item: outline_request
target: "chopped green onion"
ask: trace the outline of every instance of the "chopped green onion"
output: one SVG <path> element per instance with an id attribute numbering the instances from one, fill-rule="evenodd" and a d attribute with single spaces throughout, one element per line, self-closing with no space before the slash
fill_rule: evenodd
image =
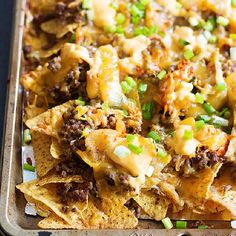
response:
<path id="1" fill-rule="evenodd" d="M 153 102 L 146 102 L 148 103 L 144 103 L 142 107 L 142 115 L 144 120 L 151 120 L 153 116 L 152 112 L 153 114 L 154 104 Z"/>
<path id="2" fill-rule="evenodd" d="M 179 229 L 186 229 L 187 227 L 187 221 L 176 221 L 176 228 Z"/>
<path id="3" fill-rule="evenodd" d="M 204 96 L 202 94 L 198 93 L 195 94 L 195 99 L 196 103 L 203 104 L 205 99 L 204 100 Z"/>
<path id="4" fill-rule="evenodd" d="M 166 157 L 167 156 L 167 152 L 163 149 L 162 148 L 158 148 L 157 151 L 157 155 L 162 158 Z"/>
<path id="5" fill-rule="evenodd" d="M 195 124 L 196 130 L 198 131 L 204 127 L 205 125 L 205 124 L 204 120 L 198 120 L 200 121 L 196 121 Z"/>
<path id="6" fill-rule="evenodd" d="M 220 116 L 225 118 L 228 119 L 231 117 L 231 113 L 229 109 L 226 107 L 224 108 L 223 109 L 219 114 Z"/>
<path id="7" fill-rule="evenodd" d="M 154 27 L 149 28 L 145 26 L 142 26 L 134 28 L 134 35 L 144 35 L 148 37 L 157 32 L 157 26 L 152 26 Z"/>
<path id="8" fill-rule="evenodd" d="M 147 135 L 147 137 L 152 139 L 156 142 L 160 142 L 161 141 L 161 137 L 160 136 L 157 132 L 153 131 L 150 131 Z"/>
<path id="9" fill-rule="evenodd" d="M 192 50 L 188 49 L 184 51 L 184 57 L 186 60 L 190 60 L 195 56 Z"/>
<path id="10" fill-rule="evenodd" d="M 129 85 L 126 81 L 122 81 L 121 84 L 122 91 L 126 94 L 130 93 L 132 91 L 132 87 L 130 86 Z"/>
<path id="11" fill-rule="evenodd" d="M 145 6 L 146 5 L 151 1 L 149 0 L 140 0 L 140 3 Z"/>
<path id="12" fill-rule="evenodd" d="M 217 126 L 218 127 L 223 127 L 221 126 L 226 127 L 229 125 L 229 121 L 228 120 L 218 116 L 214 115 L 212 117 L 212 121 L 213 125 Z"/>
<path id="13" fill-rule="evenodd" d="M 92 5 L 92 4 L 91 0 L 83 0 L 82 7 L 84 9 L 90 9 Z"/>
<path id="14" fill-rule="evenodd" d="M 204 25 L 203 23 L 203 27 L 205 30 L 212 31 L 215 29 L 216 25 L 216 19 L 213 17 L 209 18 L 205 23 Z"/>
<path id="15" fill-rule="evenodd" d="M 127 134 L 126 136 L 126 140 L 128 143 L 132 143 L 135 139 L 135 136 L 131 134 Z"/>
<path id="16" fill-rule="evenodd" d="M 204 102 L 203 107 L 208 114 L 211 115 L 215 112 L 216 112 L 215 108 L 211 105 L 209 103 L 205 103 Z"/>
<path id="17" fill-rule="evenodd" d="M 211 117 L 207 115 L 199 115 L 198 118 L 198 120 L 202 120 L 206 123 L 209 123 L 211 121 Z"/>
<path id="18" fill-rule="evenodd" d="M 124 115 L 127 116 L 129 115 L 127 110 L 123 110 Z"/>
<path id="19" fill-rule="evenodd" d="M 103 110 L 107 110 L 109 108 L 109 104 L 107 102 L 103 102 L 105 103 L 102 103 L 101 107 Z"/>
<path id="20" fill-rule="evenodd" d="M 234 40 L 236 40 L 236 34 L 230 34 L 229 37 Z"/>
<path id="21" fill-rule="evenodd" d="M 131 154 L 130 150 L 126 147 L 122 145 L 118 146 L 117 146 L 114 151 L 114 154 L 120 158 L 124 158 L 129 155 Z"/>
<path id="22" fill-rule="evenodd" d="M 137 25 L 137 23 L 138 25 L 141 19 L 140 16 L 132 16 L 131 19 L 132 23 Z"/>
<path id="23" fill-rule="evenodd" d="M 226 26 L 229 24 L 229 20 L 226 18 L 222 16 L 218 16 L 220 17 L 217 17 L 217 22 L 219 25 Z"/>
<path id="24" fill-rule="evenodd" d="M 209 43 L 216 43 L 217 39 L 218 38 L 214 35 L 211 35 L 211 36 L 208 40 Z"/>
<path id="25" fill-rule="evenodd" d="M 27 164 L 29 163 L 24 163 L 23 168 L 25 170 L 32 171 L 30 172 L 35 172 L 35 167 L 31 165 Z"/>
<path id="26" fill-rule="evenodd" d="M 216 90 L 219 92 L 223 91 L 227 88 L 225 83 L 224 82 L 220 82 L 216 84 Z"/>
<path id="27" fill-rule="evenodd" d="M 25 129 L 23 133 L 23 141 L 25 144 L 29 144 L 31 142 L 32 138 L 31 137 L 30 130 L 29 129 Z"/>
<path id="28" fill-rule="evenodd" d="M 134 88 L 136 85 L 136 83 L 132 77 L 127 76 L 125 79 L 128 84 L 131 88 Z"/>
<path id="29" fill-rule="evenodd" d="M 68 42 L 70 43 L 74 43 L 76 38 L 75 35 L 76 34 L 72 34 Z"/>
<path id="30" fill-rule="evenodd" d="M 130 9 L 130 12 L 132 16 L 141 16 L 142 14 L 138 7 L 136 7 L 138 6 L 133 4 Z"/>
<path id="31" fill-rule="evenodd" d="M 199 224 L 198 229 L 207 229 L 209 227 L 206 225 L 200 225 Z"/>
<path id="32" fill-rule="evenodd" d="M 167 218 L 162 219 L 162 222 L 164 226 L 166 229 L 170 229 L 173 228 L 173 225 L 169 217 L 165 217 Z"/>
<path id="33" fill-rule="evenodd" d="M 126 19 L 125 15 L 123 13 L 119 13 L 117 14 L 115 20 L 116 18 L 116 22 L 117 24 L 121 24 L 125 23 Z"/>
<path id="34" fill-rule="evenodd" d="M 105 32 L 110 33 L 115 33 L 117 29 L 115 25 L 111 25 L 107 26 L 104 28 Z"/>
<path id="35" fill-rule="evenodd" d="M 128 144 L 129 149 L 136 154 L 138 154 L 138 155 L 142 153 L 143 152 L 143 148 L 141 147 L 136 146 L 138 145 L 132 144 Z"/>
<path id="36" fill-rule="evenodd" d="M 236 7 L 236 0 L 231 0 L 231 5 L 234 7 Z"/>
<path id="37" fill-rule="evenodd" d="M 82 97 L 80 97 L 75 101 L 76 105 L 79 105 L 84 106 L 85 104 L 85 100 L 84 102 Z"/>
<path id="38" fill-rule="evenodd" d="M 193 138 L 193 131 L 191 130 L 184 130 L 184 134 L 183 138 L 186 140 L 189 140 Z"/>
<path id="39" fill-rule="evenodd" d="M 145 93 L 147 91 L 148 85 L 144 83 L 139 83 L 138 86 L 138 92 L 141 94 Z"/>
<path id="40" fill-rule="evenodd" d="M 120 26 L 117 27 L 115 32 L 118 34 L 123 34 L 124 32 L 124 28 Z"/>
<path id="41" fill-rule="evenodd" d="M 179 43 L 181 46 L 185 46 L 190 44 L 190 43 L 183 39 L 179 39 Z"/>
<path id="42" fill-rule="evenodd" d="M 182 4 L 178 2 L 176 2 L 175 5 L 176 9 L 180 10 L 182 8 Z"/>
<path id="43" fill-rule="evenodd" d="M 165 70 L 161 70 L 163 71 L 159 72 L 157 76 L 159 79 L 160 80 L 164 79 L 167 73 Z"/>

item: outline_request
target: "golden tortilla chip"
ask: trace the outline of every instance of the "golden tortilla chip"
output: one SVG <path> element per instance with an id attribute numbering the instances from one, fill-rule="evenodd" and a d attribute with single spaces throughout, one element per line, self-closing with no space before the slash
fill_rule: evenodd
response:
<path id="1" fill-rule="evenodd" d="M 40 26 L 41 29 L 45 32 L 51 34 L 55 34 L 58 39 L 59 37 L 59 39 L 66 35 L 67 33 L 72 32 L 78 27 L 78 24 L 76 23 L 69 24 L 67 25 L 64 23 L 59 19 L 53 19 L 42 23 Z"/>
<path id="2" fill-rule="evenodd" d="M 79 222 L 83 223 L 84 227 L 89 228 L 104 228 L 107 223 L 107 217 L 104 212 L 100 210 L 97 206 L 98 206 L 94 198 L 90 197 L 90 199 L 85 202 L 75 202 L 68 205 L 69 209 L 66 213 L 62 211 L 63 205 L 60 198 L 57 194 L 57 184 L 53 183 L 42 186 L 39 185 L 39 183 L 44 185 L 43 180 L 34 180 L 29 182 L 18 185 L 17 184 L 17 188 L 22 192 L 28 196 L 35 202 L 39 202 L 45 207 L 42 209 L 48 209 L 62 219 L 68 224 L 74 227 Z M 49 177 L 46 182 L 50 182 L 54 181 L 58 183 L 62 183 L 68 181 L 70 177 L 67 178 L 59 177 L 53 179 Z M 74 207 L 77 211 L 71 211 Z M 79 179 L 81 177 L 75 177 Z"/>
<path id="3" fill-rule="evenodd" d="M 36 166 L 36 171 L 38 176 L 40 177 L 44 176 L 57 165 L 60 161 L 52 157 L 52 156 L 50 153 L 51 137 L 48 136 L 44 134 L 38 133 L 40 132 L 31 131 L 32 141 Z"/>
<path id="4" fill-rule="evenodd" d="M 198 172 L 198 176 L 196 177 L 182 177 L 180 184 L 177 188 L 177 191 L 184 201 L 190 208 L 194 208 L 197 209 L 197 207 L 201 207 L 203 205 L 207 198 L 209 194 L 210 188 L 218 172 L 222 165 L 220 162 L 213 167 L 211 168 L 206 168 Z"/>
<path id="5" fill-rule="evenodd" d="M 209 208 L 214 209 L 215 209 L 216 212 L 223 208 L 227 210 L 232 214 L 232 218 L 235 219 L 236 217 L 236 185 L 234 181 L 233 181 L 231 168 L 236 168 L 234 167 L 227 166 L 220 172 L 220 176 L 214 180 L 214 182 L 210 188 L 209 198 L 208 199 L 208 205 L 210 201 L 211 203 L 211 207 Z"/>
<path id="6" fill-rule="evenodd" d="M 55 214 L 51 213 L 47 218 L 45 218 L 38 223 L 38 225 L 40 228 L 47 229 L 83 229 L 87 228 L 83 225 L 82 221 L 78 221 L 78 222 L 72 225 L 69 224 Z"/>
<path id="7" fill-rule="evenodd" d="M 37 185 L 42 186 L 47 185 L 45 184 L 58 183 L 65 183 L 76 182 L 80 183 L 84 182 L 83 178 L 79 175 L 70 176 L 64 177 L 56 175 L 51 175 L 53 176 L 46 177 L 42 179 L 38 180 Z"/>
<path id="8" fill-rule="evenodd" d="M 31 119 L 26 121 L 26 124 L 31 130 L 40 132 L 41 133 L 57 138 L 57 131 L 60 126 L 62 122 L 62 117 L 63 113 L 67 111 L 68 108 L 72 105 L 73 101 L 69 101 L 59 106 L 53 108 Z"/>
<path id="9" fill-rule="evenodd" d="M 61 148 L 61 146 L 57 140 L 58 139 L 52 138 L 52 143 L 50 147 L 50 152 L 53 157 L 53 158 L 57 159 L 61 159 L 61 154 L 62 156 L 63 152 Z"/>
<path id="10" fill-rule="evenodd" d="M 164 218 L 165 218 L 167 211 L 169 203 L 169 202 L 162 197 L 158 195 L 151 191 L 146 191 L 144 190 L 137 196 L 133 198 L 148 215 L 152 218 L 158 221 Z"/>
<path id="11" fill-rule="evenodd" d="M 183 220 L 225 220 L 223 221 L 231 220 L 231 214 L 227 211 L 223 211 L 216 213 L 210 213 L 210 212 L 205 214 L 201 214 L 195 213 L 190 209 L 186 207 L 181 211 L 177 212 L 168 212 L 168 217 L 172 218 L 170 219 L 178 220 L 182 219 Z"/>
<path id="12" fill-rule="evenodd" d="M 135 194 L 132 192 L 127 191 L 123 191 L 120 189 L 114 189 L 107 184 L 104 180 L 97 180 L 97 187 L 102 203 L 102 209 L 106 214 L 108 217 L 108 221 L 106 226 L 107 228 L 122 229 L 127 229 L 136 227 L 138 223 L 138 220 L 131 211 L 129 211 L 127 207 L 123 205 Z"/>

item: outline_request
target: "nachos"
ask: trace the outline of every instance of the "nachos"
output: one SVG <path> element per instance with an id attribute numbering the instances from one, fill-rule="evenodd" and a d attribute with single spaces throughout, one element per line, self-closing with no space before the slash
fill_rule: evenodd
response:
<path id="1" fill-rule="evenodd" d="M 24 37 L 24 56 L 21 83 L 25 90 L 25 103 L 23 118 L 25 127 L 24 142 L 33 146 L 37 179 L 19 184 L 17 188 L 24 194 L 28 203 L 33 204 L 38 215 L 44 218 L 37 224 L 40 228 L 63 229 L 101 229 L 112 228 L 117 229 L 134 228 L 138 226 L 140 219 L 162 220 L 167 218 L 193 220 L 232 220 L 236 218 L 236 134 L 235 130 L 236 110 L 236 5 L 235 1 L 201 0 L 184 1 L 140 0 L 129 1 L 123 0 L 112 1 L 108 0 L 29 0 L 27 6 Z M 33 163 L 27 163 L 28 171 L 34 171 Z"/>

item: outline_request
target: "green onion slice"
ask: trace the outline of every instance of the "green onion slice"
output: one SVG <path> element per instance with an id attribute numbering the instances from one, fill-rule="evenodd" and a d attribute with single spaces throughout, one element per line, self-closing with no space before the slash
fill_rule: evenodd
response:
<path id="1" fill-rule="evenodd" d="M 23 168 L 25 170 L 32 171 L 30 172 L 35 172 L 35 167 L 31 165 L 27 164 L 29 163 L 24 163 Z"/>
<path id="2" fill-rule="evenodd" d="M 227 87 L 225 82 L 220 82 L 216 84 L 216 90 L 219 92 L 224 91 Z"/>
<path id="3" fill-rule="evenodd" d="M 141 94 L 145 93 L 147 91 L 148 87 L 148 85 L 144 83 L 139 83 L 138 86 L 138 92 Z"/>
<path id="4" fill-rule="evenodd" d="M 195 124 L 196 130 L 198 131 L 204 127 L 205 125 L 205 124 L 204 120 L 198 120 L 200 121 L 196 121 Z"/>
<path id="5" fill-rule="evenodd" d="M 187 227 L 187 221 L 176 221 L 176 228 L 179 229 L 186 229 Z"/>
<path id="6" fill-rule="evenodd" d="M 205 103 L 204 102 L 203 107 L 208 114 L 211 115 L 216 112 L 215 108 L 211 105 L 209 103 Z"/>
<path id="7" fill-rule="evenodd" d="M 84 9 L 90 9 L 92 5 L 92 4 L 91 0 L 83 0 L 82 7 Z"/>
<path id="8" fill-rule="evenodd" d="M 130 150 L 126 147 L 122 145 L 118 146 L 117 146 L 114 151 L 114 154 L 120 158 L 124 158 L 129 155 L 131 154 Z"/>
<path id="9" fill-rule="evenodd" d="M 186 60 L 190 60 L 195 56 L 192 50 L 188 49 L 184 51 L 184 57 Z"/>
<path id="10" fill-rule="evenodd" d="M 85 104 L 85 100 L 84 102 L 82 97 L 80 97 L 75 101 L 76 105 L 79 105 L 84 106 Z"/>
<path id="11" fill-rule="evenodd" d="M 173 225 L 169 217 L 165 217 L 167 218 L 162 219 L 162 222 L 164 226 L 166 229 L 170 229 L 173 228 Z"/>
<path id="12" fill-rule="evenodd" d="M 184 130 L 184 136 L 183 136 L 185 140 L 189 140 L 193 138 L 193 131 L 191 130 Z"/>
<path id="13" fill-rule="evenodd" d="M 163 71 L 159 72 L 157 76 L 159 79 L 160 80 L 164 79 L 167 73 L 165 70 L 161 70 Z"/>
<path id="14" fill-rule="evenodd" d="M 196 103 L 203 104 L 205 99 L 204 100 L 204 96 L 202 94 L 198 93 L 195 94 Z"/>
<path id="15" fill-rule="evenodd" d="M 143 152 L 143 148 L 141 147 L 136 146 L 138 145 L 132 144 L 128 144 L 128 148 L 133 152 L 136 154 L 138 154 L 138 155 L 142 153 Z"/>
<path id="16" fill-rule="evenodd" d="M 135 135 L 129 134 L 126 135 L 126 140 L 128 143 L 132 143 L 135 139 Z"/>
<path id="17" fill-rule="evenodd" d="M 29 144 L 31 142 L 32 138 L 31 137 L 30 130 L 29 129 L 25 129 L 23 133 L 23 141 L 25 144 Z"/>
<path id="18" fill-rule="evenodd" d="M 152 139 L 156 142 L 160 142 L 161 141 L 161 137 L 160 136 L 157 132 L 153 131 L 150 131 L 147 135 L 147 137 Z"/>

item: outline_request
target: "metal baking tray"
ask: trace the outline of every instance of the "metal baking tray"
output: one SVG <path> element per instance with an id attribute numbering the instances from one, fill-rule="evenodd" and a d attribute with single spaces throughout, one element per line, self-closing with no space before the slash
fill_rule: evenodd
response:
<path id="1" fill-rule="evenodd" d="M 138 229 L 126 230 L 40 230 L 37 226 L 40 217 L 27 216 L 24 212 L 25 202 L 23 195 L 16 191 L 15 186 L 22 182 L 21 157 L 21 149 L 22 105 L 23 89 L 19 84 L 20 70 L 21 72 L 22 41 L 23 35 L 26 0 L 15 0 L 15 12 L 14 27 L 11 51 L 10 71 L 8 89 L 8 97 L 6 107 L 5 127 L 4 138 L 2 153 L 2 161 L 1 165 L 2 169 L 1 190 L 0 201 L 0 224 L 5 234 L 18 236 L 35 235 L 46 236 L 50 235 L 69 236 L 73 236 L 78 235 L 83 236 L 87 235 L 100 236 L 119 236 L 123 235 L 132 236 L 152 236 L 156 235 L 177 236 L 197 236 L 201 235 L 210 236 L 236 236 L 236 230 L 232 229 L 229 222 L 211 221 L 210 224 L 214 225 L 214 229 L 200 230 L 194 229 L 178 230 L 174 229 L 170 230 L 161 229 L 161 225 L 156 222 L 144 220 L 140 222 Z"/>

